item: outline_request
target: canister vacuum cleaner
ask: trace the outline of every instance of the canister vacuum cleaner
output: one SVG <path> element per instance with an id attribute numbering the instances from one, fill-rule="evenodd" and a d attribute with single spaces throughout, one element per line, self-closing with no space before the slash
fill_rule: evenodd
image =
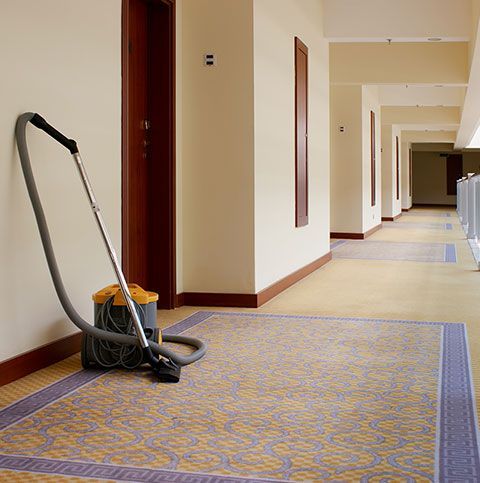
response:
<path id="1" fill-rule="evenodd" d="M 196 338 L 179 335 L 162 335 L 156 324 L 156 308 L 157 294 L 145 291 L 136 284 L 127 284 L 90 183 L 76 142 L 63 135 L 38 114 L 26 113 L 19 116 L 16 126 L 16 137 L 19 154 L 26 185 L 33 208 L 47 262 L 55 288 L 61 304 L 70 320 L 83 332 L 82 351 L 82 364 L 84 368 L 95 367 L 109 369 L 117 367 L 132 369 L 148 363 L 160 382 L 179 382 L 181 367 L 197 362 L 206 353 L 206 345 Z M 56 260 L 45 216 L 33 174 L 26 139 L 26 131 L 28 123 L 42 130 L 70 151 L 77 168 L 118 282 L 93 294 L 95 319 L 94 326 L 84 320 L 74 308 L 66 292 Z M 164 346 L 164 342 L 183 344 L 191 347 L 193 351 L 187 355 L 181 355 Z"/>

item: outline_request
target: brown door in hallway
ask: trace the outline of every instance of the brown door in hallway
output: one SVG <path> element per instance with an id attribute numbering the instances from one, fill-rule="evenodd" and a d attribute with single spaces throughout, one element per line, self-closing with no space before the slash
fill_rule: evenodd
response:
<path id="1" fill-rule="evenodd" d="M 370 170 L 371 198 L 371 205 L 372 207 L 376 205 L 376 123 L 375 112 L 371 111 L 370 114 L 370 138 L 371 144 L 370 148 L 371 156 Z"/>
<path id="2" fill-rule="evenodd" d="M 396 169 L 396 199 L 399 200 L 400 198 L 400 169 L 399 148 L 399 139 L 397 135 L 396 137 L 395 157 Z"/>
<path id="3" fill-rule="evenodd" d="M 413 183 L 413 174 L 412 149 L 409 149 L 409 196 L 412 197 Z"/>
<path id="4" fill-rule="evenodd" d="M 159 293 L 159 308 L 174 308 L 176 292 L 175 227 L 175 44 L 175 6 L 173 0 L 123 0 L 122 18 L 122 250 L 123 266 L 128 282 L 138 284 L 149 290 Z"/>
<path id="5" fill-rule="evenodd" d="M 296 227 L 300 227 L 308 225 L 308 49 L 299 38 L 295 38 L 295 75 L 296 93 L 295 97 L 296 107 L 295 132 L 296 146 L 296 180 L 295 184 L 296 188 Z"/>
<path id="6" fill-rule="evenodd" d="M 447 186 L 447 195 L 457 195 L 457 180 L 463 177 L 463 154 L 452 154 L 447 156 L 446 161 L 446 173 L 447 178 L 446 182 Z"/>

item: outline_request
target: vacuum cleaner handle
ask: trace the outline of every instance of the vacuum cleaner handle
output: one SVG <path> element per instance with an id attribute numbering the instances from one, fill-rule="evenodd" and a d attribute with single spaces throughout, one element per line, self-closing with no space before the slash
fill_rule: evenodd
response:
<path id="1" fill-rule="evenodd" d="M 164 346 L 147 340 L 136 310 L 134 306 L 124 277 L 112 246 L 87 176 L 75 141 L 67 139 L 64 135 L 51 126 L 39 114 L 25 113 L 18 118 L 16 126 L 16 136 L 19 154 L 27 188 L 32 204 L 51 276 L 60 301 L 67 315 L 76 326 L 86 333 L 101 340 L 130 345 L 138 345 L 143 349 L 144 354 L 161 381 L 170 382 L 177 382 L 179 378 L 179 368 L 192 363 L 203 357 L 206 351 L 206 344 L 196 338 L 179 335 L 165 335 L 163 341 L 190 345 L 194 350 L 191 354 L 183 355 L 177 354 Z M 77 165 L 93 211 L 99 225 L 120 285 L 136 328 L 136 336 L 106 331 L 92 325 L 82 318 L 73 306 L 66 291 L 57 263 L 43 209 L 36 185 L 30 160 L 26 138 L 26 127 L 29 122 L 43 130 L 65 147 L 70 150 Z M 159 359 L 158 355 L 165 359 Z"/>
<path id="2" fill-rule="evenodd" d="M 76 141 L 72 139 L 69 139 L 64 135 L 48 123 L 43 117 L 36 113 L 35 113 L 30 121 L 33 125 L 42 130 L 61 144 L 70 151 L 71 155 L 76 154 L 79 152 Z"/>

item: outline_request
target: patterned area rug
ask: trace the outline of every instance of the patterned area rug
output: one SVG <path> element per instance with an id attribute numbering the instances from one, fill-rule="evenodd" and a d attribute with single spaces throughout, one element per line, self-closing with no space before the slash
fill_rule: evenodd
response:
<path id="1" fill-rule="evenodd" d="M 452 230 L 454 226 L 450 223 L 426 223 L 404 222 L 393 222 L 387 221 L 382 223 L 382 228 L 390 228 L 413 229 L 426 229 L 447 230 Z"/>
<path id="2" fill-rule="evenodd" d="M 385 242 L 383 241 L 350 241 L 340 240 L 331 244 L 333 258 L 382 260 L 403 261 L 430 262 L 439 262 L 456 263 L 456 249 L 454 244 L 436 243 Z"/>
<path id="3" fill-rule="evenodd" d="M 6 479 L 13 471 L 57 476 L 108 479 L 117 481 L 180 482 L 212 483 L 298 480 L 342 482 L 421 481 L 478 481 L 480 466 L 466 332 L 464 324 L 236 313 L 200 312 L 167 330 L 170 334 L 185 331 L 209 342 L 208 356 L 185 371 L 178 385 L 162 385 L 153 381 L 148 371 L 132 372 L 79 371 L 0 411 L 0 466 Z"/>

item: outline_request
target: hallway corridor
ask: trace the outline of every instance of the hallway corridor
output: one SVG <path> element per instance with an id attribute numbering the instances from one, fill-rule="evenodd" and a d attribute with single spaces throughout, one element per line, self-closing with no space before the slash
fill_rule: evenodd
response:
<path id="1" fill-rule="evenodd" d="M 205 360 L 185 370 L 183 381 L 175 386 L 159 386 L 151 381 L 146 372 L 131 373 L 115 371 L 102 375 L 80 371 L 79 355 L 0 388 L 0 457 L 9 469 L 0 471 L 1 480 L 23 481 L 22 467 L 37 474 L 35 481 L 63 481 L 61 475 L 74 482 L 74 476 L 130 481 L 147 481 L 157 481 L 199 473 L 213 481 L 248 480 L 385 481 L 430 481 L 445 478 L 443 448 L 434 445 L 443 438 L 442 410 L 437 403 L 438 380 L 449 375 L 453 367 L 443 366 L 448 375 L 438 373 L 439 361 L 442 356 L 441 341 L 463 328 L 457 324 L 418 324 L 414 322 L 466 322 L 477 392 L 480 385 L 480 344 L 479 318 L 478 271 L 454 210 L 415 208 L 359 245 L 375 242 L 377 247 L 406 244 L 455 245 L 455 261 L 418 261 L 337 258 L 257 310 L 186 308 L 158 313 L 163 328 L 187 318 L 187 324 L 171 330 L 185 329 L 209 342 L 209 353 Z M 445 404 L 459 404 L 469 385 L 456 391 Z M 38 390 L 40 397 L 27 397 Z M 51 385 L 63 377 L 65 383 Z"/>

